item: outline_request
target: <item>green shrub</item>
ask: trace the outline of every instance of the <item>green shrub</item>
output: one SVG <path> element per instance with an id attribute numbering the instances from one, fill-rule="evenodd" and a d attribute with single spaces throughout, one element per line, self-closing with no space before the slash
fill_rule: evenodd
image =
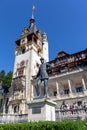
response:
<path id="1" fill-rule="evenodd" d="M 0 124 L 0 130 L 87 130 L 87 122 L 85 121 L 75 121 L 67 120 L 69 121 L 54 122 L 50 121 L 42 122 L 36 122 L 22 123 L 8 124 Z"/>

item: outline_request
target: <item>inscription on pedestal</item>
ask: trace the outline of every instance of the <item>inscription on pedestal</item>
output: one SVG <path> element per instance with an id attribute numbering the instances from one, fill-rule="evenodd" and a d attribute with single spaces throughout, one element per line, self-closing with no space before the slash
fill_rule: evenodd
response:
<path id="1" fill-rule="evenodd" d="M 41 106 L 35 106 L 37 107 L 32 107 L 32 114 L 40 114 L 41 112 Z"/>

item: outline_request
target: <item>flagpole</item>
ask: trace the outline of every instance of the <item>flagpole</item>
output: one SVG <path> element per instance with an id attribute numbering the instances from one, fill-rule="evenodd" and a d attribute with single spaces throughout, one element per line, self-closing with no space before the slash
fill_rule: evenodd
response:
<path id="1" fill-rule="evenodd" d="M 32 19 L 34 19 L 34 10 L 32 10 Z"/>
<path id="2" fill-rule="evenodd" d="M 34 19 L 34 13 L 35 9 L 36 9 L 34 5 L 33 4 L 32 11 L 32 19 Z"/>

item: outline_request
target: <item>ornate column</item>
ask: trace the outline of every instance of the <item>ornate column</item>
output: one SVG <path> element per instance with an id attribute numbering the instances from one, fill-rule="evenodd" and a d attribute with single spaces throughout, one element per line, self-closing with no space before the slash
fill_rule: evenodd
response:
<path id="1" fill-rule="evenodd" d="M 60 83 L 56 82 L 56 86 L 57 94 L 57 98 L 60 98 L 59 88 L 59 84 Z"/>
<path id="2" fill-rule="evenodd" d="M 72 98 L 73 95 L 72 90 L 71 83 L 70 79 L 68 79 L 68 83 L 70 94 L 69 94 Z"/>

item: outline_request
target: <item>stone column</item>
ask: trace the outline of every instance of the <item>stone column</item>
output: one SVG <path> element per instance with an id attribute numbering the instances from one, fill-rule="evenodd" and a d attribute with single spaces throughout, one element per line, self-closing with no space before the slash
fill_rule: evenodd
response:
<path id="1" fill-rule="evenodd" d="M 59 88 L 59 84 L 60 83 L 56 82 L 56 86 L 57 94 L 57 98 L 60 98 Z"/>
<path id="2" fill-rule="evenodd" d="M 6 112 L 6 99 L 4 95 L 3 102 L 3 114 L 7 113 Z"/>
<path id="3" fill-rule="evenodd" d="M 71 83 L 70 79 L 68 79 L 68 83 L 70 94 L 71 98 L 73 95 L 72 90 Z"/>
<path id="4" fill-rule="evenodd" d="M 86 92 L 87 88 L 86 90 L 86 84 L 84 78 L 82 76 L 81 81 L 82 79 L 83 90 L 84 94 L 87 94 L 87 90 Z"/>
<path id="5" fill-rule="evenodd" d="M 5 109 L 6 111 L 5 107 L 5 103 L 3 106 L 3 114 L 5 114 Z"/>

